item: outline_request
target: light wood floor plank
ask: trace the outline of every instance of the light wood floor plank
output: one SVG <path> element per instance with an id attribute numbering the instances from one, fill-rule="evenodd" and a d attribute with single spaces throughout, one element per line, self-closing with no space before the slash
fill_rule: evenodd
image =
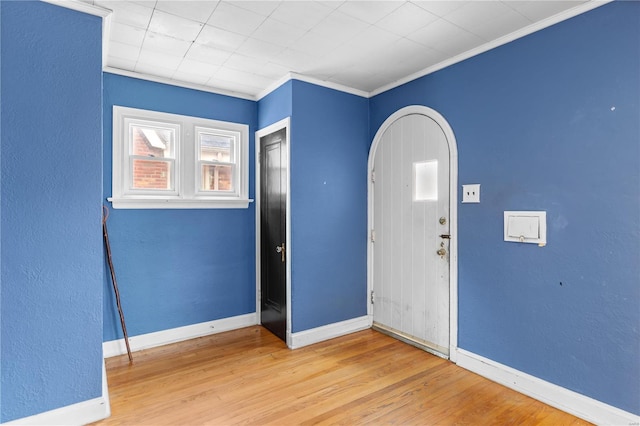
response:
<path id="1" fill-rule="evenodd" d="M 134 365 L 129 365 L 126 356 L 106 359 L 112 416 L 94 425 L 318 425 L 396 424 L 411 425 L 584 425 L 588 423 L 460 368 L 449 362 L 375 331 L 368 330 L 292 351 L 285 344 L 263 328 L 256 326 L 134 353 Z"/>

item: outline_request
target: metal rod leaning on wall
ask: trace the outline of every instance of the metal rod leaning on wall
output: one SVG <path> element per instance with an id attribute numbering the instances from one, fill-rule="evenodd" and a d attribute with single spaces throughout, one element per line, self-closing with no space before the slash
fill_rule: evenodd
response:
<path id="1" fill-rule="evenodd" d="M 103 205 L 102 225 L 104 241 L 105 245 L 108 264 L 110 270 L 111 278 L 116 300 L 117 308 L 119 313 L 121 325 L 126 346 L 129 362 L 133 364 L 133 359 L 129 343 L 127 329 L 126 331 L 125 319 L 121 305 L 120 296 L 115 275 L 110 246 L 106 222 L 109 215 L 109 211 L 107 207 Z"/>

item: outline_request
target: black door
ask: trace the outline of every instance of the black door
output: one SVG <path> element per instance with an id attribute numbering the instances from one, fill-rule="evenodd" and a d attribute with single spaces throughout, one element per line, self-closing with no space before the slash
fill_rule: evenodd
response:
<path id="1" fill-rule="evenodd" d="M 261 324 L 281 339 L 286 341 L 286 322 L 287 318 L 286 293 L 286 258 L 289 248 L 285 246 L 286 238 L 286 168 L 286 127 L 271 134 L 260 138 L 260 215 L 261 273 L 260 277 L 261 287 Z"/>

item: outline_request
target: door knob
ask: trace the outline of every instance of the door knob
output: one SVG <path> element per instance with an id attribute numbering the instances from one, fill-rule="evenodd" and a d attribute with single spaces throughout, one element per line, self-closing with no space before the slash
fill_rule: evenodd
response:
<path id="1" fill-rule="evenodd" d="M 447 253 L 447 252 L 445 248 L 441 248 L 439 249 L 438 249 L 436 253 L 443 258 Z"/>
<path id="2" fill-rule="evenodd" d="M 284 263 L 285 261 L 285 245 L 283 242 L 281 246 L 276 246 L 276 252 L 281 254 L 281 262 Z"/>

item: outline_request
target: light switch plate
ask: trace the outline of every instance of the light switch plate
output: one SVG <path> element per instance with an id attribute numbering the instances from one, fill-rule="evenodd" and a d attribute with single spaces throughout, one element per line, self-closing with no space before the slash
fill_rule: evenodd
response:
<path id="1" fill-rule="evenodd" d="M 469 184 L 465 185 L 462 185 L 463 191 L 462 203 L 480 203 L 480 184 Z"/>

